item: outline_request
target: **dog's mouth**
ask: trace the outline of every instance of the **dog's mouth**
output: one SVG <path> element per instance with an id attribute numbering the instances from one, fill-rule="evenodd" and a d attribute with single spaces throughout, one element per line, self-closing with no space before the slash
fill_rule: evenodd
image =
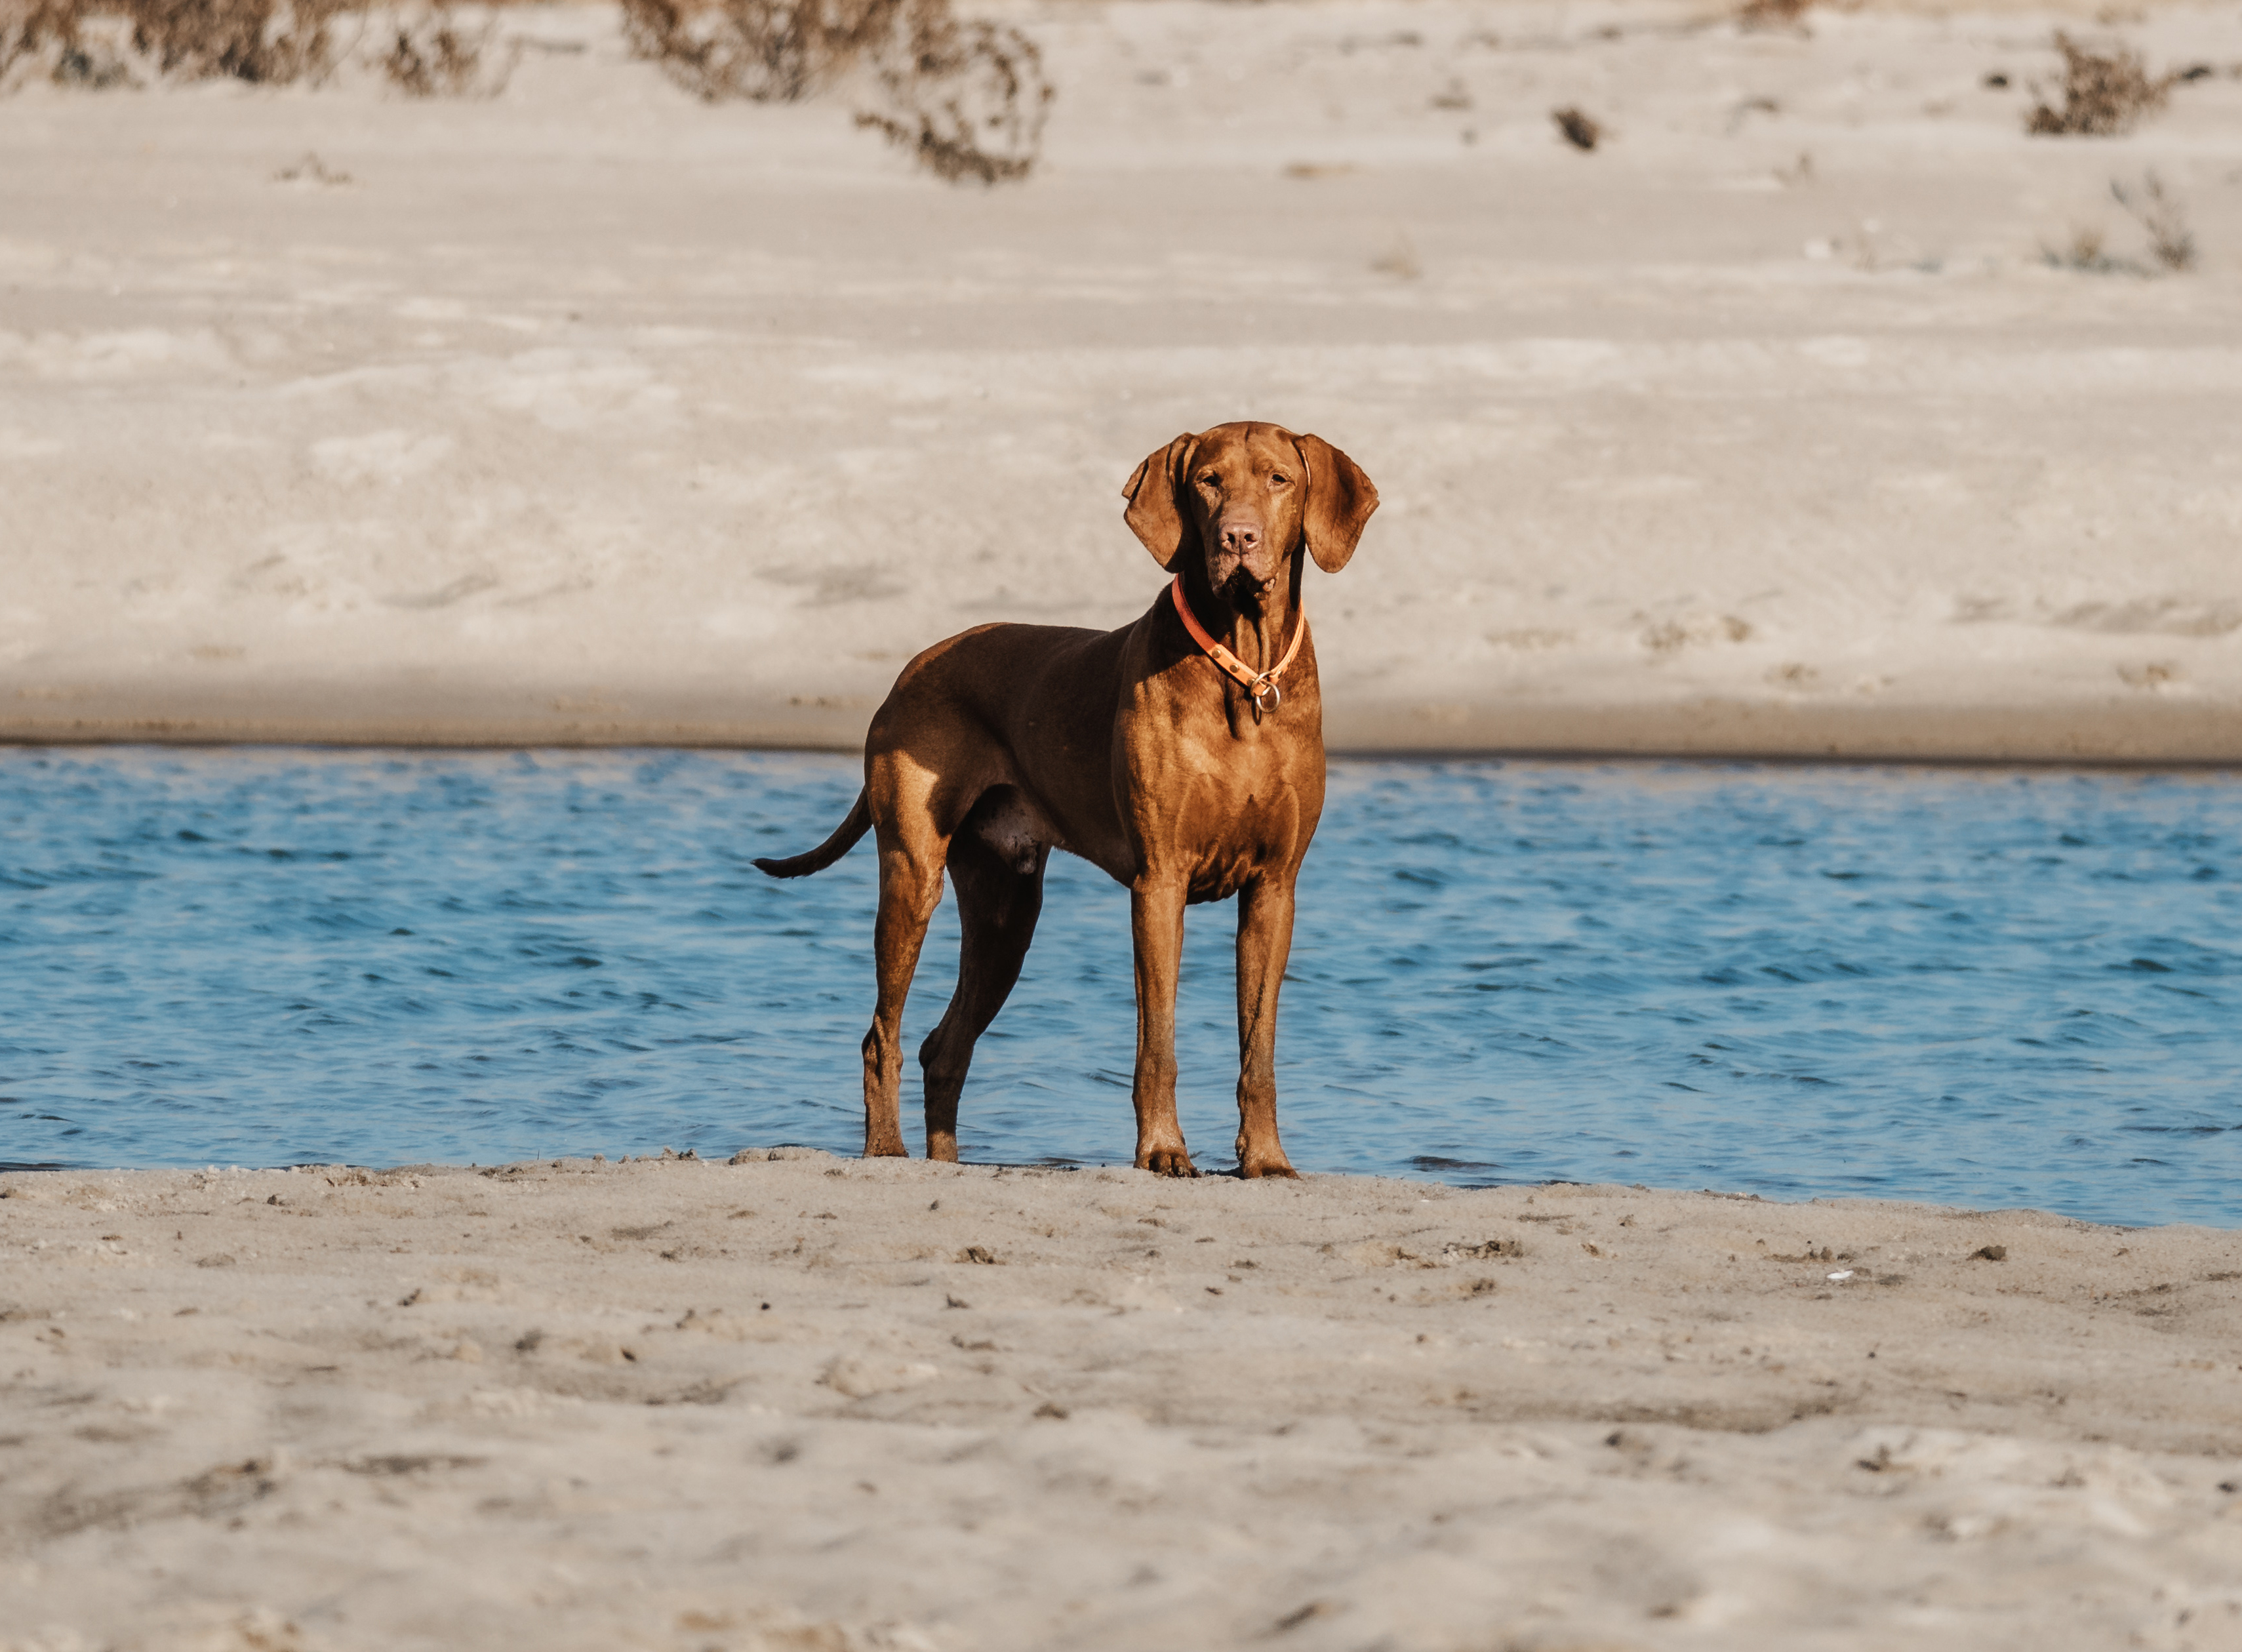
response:
<path id="1" fill-rule="evenodd" d="M 1261 616 L 1270 581 L 1257 577 L 1241 564 L 1234 568 L 1216 589 L 1216 594 L 1236 612 L 1244 617 L 1256 619 Z"/>

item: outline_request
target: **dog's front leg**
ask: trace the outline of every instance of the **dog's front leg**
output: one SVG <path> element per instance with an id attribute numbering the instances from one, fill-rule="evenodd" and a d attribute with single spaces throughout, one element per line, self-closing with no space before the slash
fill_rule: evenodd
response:
<path id="1" fill-rule="evenodd" d="M 1237 1096 L 1241 1122 L 1236 1145 L 1241 1175 L 1247 1178 L 1296 1177 L 1279 1138 L 1274 1056 L 1279 991 L 1289 954 L 1294 913 L 1293 887 L 1289 878 L 1268 873 L 1246 884 L 1240 892 L 1236 966 L 1240 1062 Z"/>
<path id="2" fill-rule="evenodd" d="M 1131 890 L 1138 1030 L 1133 1096 L 1138 1130 L 1135 1165 L 1159 1174 L 1195 1177 L 1176 1111 L 1175 1004 L 1183 936 L 1185 890 L 1181 882 L 1139 882 Z"/>

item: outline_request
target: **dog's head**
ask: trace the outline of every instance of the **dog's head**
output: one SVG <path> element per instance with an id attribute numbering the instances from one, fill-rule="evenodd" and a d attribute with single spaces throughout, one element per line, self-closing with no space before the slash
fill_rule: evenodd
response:
<path id="1" fill-rule="evenodd" d="M 1240 613 L 1257 615 L 1267 601 L 1286 595 L 1278 582 L 1288 577 L 1302 545 L 1327 574 L 1346 565 L 1378 501 L 1377 489 L 1353 460 L 1323 440 L 1264 423 L 1240 422 L 1178 437 L 1142 462 L 1125 487 L 1125 521 L 1163 568 L 1176 574 L 1199 558 L 1211 590 Z"/>

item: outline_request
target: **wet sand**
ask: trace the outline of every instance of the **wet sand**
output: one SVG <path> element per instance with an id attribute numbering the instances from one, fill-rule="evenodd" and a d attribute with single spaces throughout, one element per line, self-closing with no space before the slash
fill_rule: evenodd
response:
<path id="1" fill-rule="evenodd" d="M 1330 1176 L 1289 1185 L 849 1160 L 789 1149 L 736 1162 L 542 1163 L 491 1170 L 18 1173 L 0 1178 L 0 1551 L 8 1652 L 104 1648 L 1109 1649 L 1289 1646 L 1311 1649 L 2217 1648 L 2242 1645 L 2242 1235 L 2198 1228 L 2102 1228 L 2048 1215 L 1561 1185 L 1476 1191 Z"/>

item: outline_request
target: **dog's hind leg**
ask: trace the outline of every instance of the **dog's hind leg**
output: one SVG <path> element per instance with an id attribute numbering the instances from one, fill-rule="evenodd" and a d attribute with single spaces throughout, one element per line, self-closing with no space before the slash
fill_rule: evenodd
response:
<path id="1" fill-rule="evenodd" d="M 957 986 L 943 1018 L 922 1045 L 919 1057 L 924 1077 L 927 1157 L 956 1161 L 957 1105 L 977 1040 L 996 1016 L 1016 984 L 1039 916 L 1047 845 L 990 843 L 969 823 L 952 841 L 950 865 L 958 902 L 962 933 Z"/>
<path id="2" fill-rule="evenodd" d="M 940 902 L 946 843 L 929 829 L 900 832 L 884 820 L 879 827 L 879 896 L 874 937 L 877 993 L 874 1020 L 863 1040 L 864 1157 L 909 1156 L 900 1127 L 901 1024 L 905 1003 L 928 924 Z"/>

